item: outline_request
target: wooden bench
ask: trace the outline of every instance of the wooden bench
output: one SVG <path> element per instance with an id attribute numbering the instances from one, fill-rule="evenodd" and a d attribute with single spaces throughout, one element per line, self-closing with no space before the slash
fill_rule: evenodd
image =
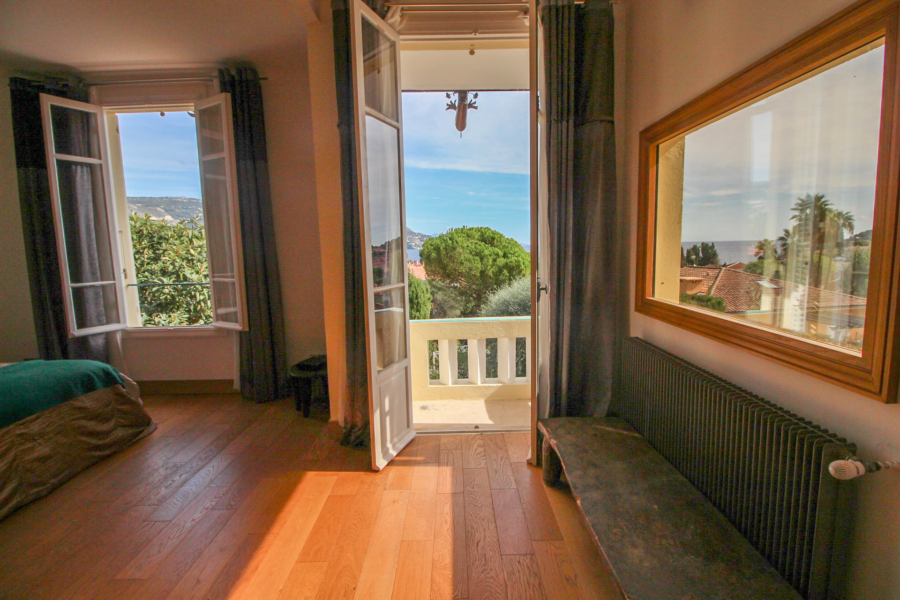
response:
<path id="1" fill-rule="evenodd" d="M 563 471 L 598 546 L 608 561 L 625 596 L 631 600 L 742 600 L 798 600 L 800 596 L 712 504 L 626 422 L 617 418 L 554 418 L 540 421 L 538 426 L 543 436 L 542 458 L 545 483 L 557 484 Z"/>

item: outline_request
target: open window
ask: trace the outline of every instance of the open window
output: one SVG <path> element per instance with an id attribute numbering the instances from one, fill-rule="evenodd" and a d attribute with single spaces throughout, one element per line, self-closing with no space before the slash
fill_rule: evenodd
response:
<path id="1" fill-rule="evenodd" d="M 42 104 L 50 183 L 69 335 L 79 336 L 145 325 L 205 325 L 238 330 L 246 329 L 244 285 L 230 96 L 221 94 L 200 101 L 173 107 L 145 107 L 124 111 L 43 95 Z M 154 226 L 156 239 L 188 235 L 186 253 L 192 257 L 190 277 L 155 276 L 147 280 L 135 265 L 136 244 L 142 243 L 133 236 L 137 214 L 126 195 L 119 121 L 119 112 L 164 114 L 171 109 L 169 122 L 177 115 L 191 124 L 191 144 L 196 143 L 201 200 L 196 201 L 198 218 L 183 221 L 166 215 L 142 214 L 141 226 Z M 194 316 L 190 319 L 148 318 L 147 292 L 164 292 L 157 296 L 174 298 Z M 166 247 L 156 262 L 178 262 L 179 256 L 166 256 Z M 148 232 L 143 232 L 139 239 L 147 239 Z"/>

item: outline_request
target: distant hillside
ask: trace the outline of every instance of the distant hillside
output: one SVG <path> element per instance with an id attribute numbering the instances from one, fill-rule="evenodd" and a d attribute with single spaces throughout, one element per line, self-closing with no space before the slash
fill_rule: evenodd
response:
<path id="1" fill-rule="evenodd" d="M 407 249 L 421 249 L 425 241 L 433 236 L 416 232 L 407 227 L 406 231 Z"/>
<path id="2" fill-rule="evenodd" d="M 179 197 L 127 197 L 127 208 L 130 213 L 146 214 L 154 218 L 165 220 L 168 224 L 184 219 L 198 217 L 202 223 L 202 200 L 197 198 Z"/>

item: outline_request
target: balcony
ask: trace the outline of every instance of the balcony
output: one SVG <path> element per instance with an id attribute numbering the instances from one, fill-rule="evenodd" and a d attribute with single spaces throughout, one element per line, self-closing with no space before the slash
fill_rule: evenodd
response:
<path id="1" fill-rule="evenodd" d="M 410 322 L 412 373 L 412 391 L 414 422 L 417 430 L 470 431 L 529 429 L 530 425 L 531 374 L 532 370 L 529 348 L 531 333 L 531 317 L 490 317 L 484 318 L 419 320 Z"/>

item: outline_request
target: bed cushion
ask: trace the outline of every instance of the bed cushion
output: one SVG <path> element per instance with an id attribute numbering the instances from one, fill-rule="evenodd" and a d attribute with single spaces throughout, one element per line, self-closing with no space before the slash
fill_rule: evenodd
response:
<path id="1" fill-rule="evenodd" d="M 64 360 L 50 361 L 36 360 L 0 367 L 0 428 L 6 427 L 30 416 L 95 391 L 117 385 L 123 385 L 123 380 L 114 368 L 104 363 L 84 360 Z"/>

